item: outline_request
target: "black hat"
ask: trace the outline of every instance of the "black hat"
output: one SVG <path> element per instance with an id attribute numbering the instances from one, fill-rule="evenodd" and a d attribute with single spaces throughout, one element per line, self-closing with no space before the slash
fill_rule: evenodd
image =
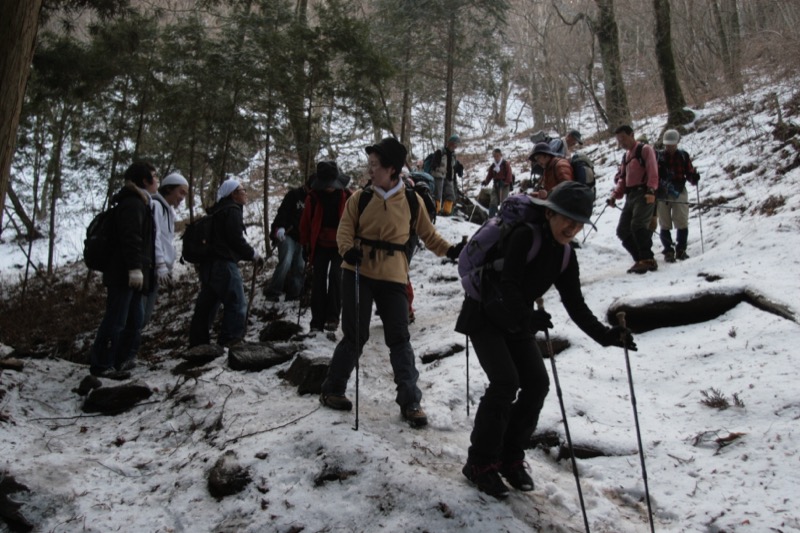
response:
<path id="1" fill-rule="evenodd" d="M 576 140 L 578 144 L 583 145 L 581 134 L 578 130 L 574 129 L 573 129 L 569 131 L 567 135 L 572 137 Z"/>
<path id="2" fill-rule="evenodd" d="M 380 156 L 394 169 L 401 170 L 405 163 L 407 155 L 407 150 L 405 146 L 396 139 L 391 137 L 383 138 L 378 144 L 365 147 L 366 154 L 376 153 Z"/>
<path id="3" fill-rule="evenodd" d="M 533 203 L 544 206 L 566 217 L 585 224 L 589 224 L 596 229 L 590 218 L 591 217 L 595 196 L 594 190 L 580 183 L 572 181 L 566 181 L 560 183 L 551 190 L 547 198 L 543 200 L 536 198 L 531 199 Z"/>
<path id="4" fill-rule="evenodd" d="M 535 160 L 535 156 L 538 154 L 543 154 L 550 155 L 558 158 L 559 154 L 553 151 L 549 143 L 545 142 L 539 142 L 535 145 L 531 154 L 528 159 L 532 161 Z"/>
<path id="5" fill-rule="evenodd" d="M 311 185 L 312 189 L 319 190 L 323 190 L 332 187 L 337 187 L 339 172 L 338 167 L 335 161 L 321 161 L 317 163 L 315 175 L 314 179 Z"/>

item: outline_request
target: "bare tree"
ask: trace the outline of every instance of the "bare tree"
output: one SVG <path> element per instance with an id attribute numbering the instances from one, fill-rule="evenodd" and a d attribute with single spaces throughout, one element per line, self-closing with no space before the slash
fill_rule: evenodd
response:
<path id="1" fill-rule="evenodd" d="M 685 124 L 694 120 L 694 113 L 686 108 L 686 104 L 678 77 L 672 47 L 672 38 L 669 0 L 653 0 L 655 19 L 655 49 L 658 67 L 668 111 L 668 125 L 676 126 Z"/>
<path id="2" fill-rule="evenodd" d="M 42 0 L 0 0 L 0 34 L 5 36 L 0 42 L 0 107 L 0 235 L 2 231 L 2 220 L 7 188 L 10 178 L 10 170 L 16 143 L 16 137 L 26 86 L 34 51 Z"/>

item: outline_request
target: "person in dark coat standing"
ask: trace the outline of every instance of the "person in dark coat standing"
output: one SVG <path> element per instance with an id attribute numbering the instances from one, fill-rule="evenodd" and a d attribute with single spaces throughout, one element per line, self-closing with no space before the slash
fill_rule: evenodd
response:
<path id="1" fill-rule="evenodd" d="M 317 164 L 315 175 L 311 184 L 311 189 L 306 198 L 300 224 L 300 243 L 304 247 L 307 260 L 312 266 L 311 316 L 310 329 L 314 331 L 334 331 L 338 329 L 341 310 L 341 265 L 342 259 L 337 248 L 336 235 L 345 205 L 350 193 L 345 187 L 345 181 L 340 175 L 338 167 L 334 161 L 322 161 Z"/>
<path id="2" fill-rule="evenodd" d="M 286 286 L 286 300 L 293 300 L 298 298 L 302 291 L 305 265 L 300 244 L 300 224 L 306 197 L 311 185 L 311 177 L 304 185 L 289 190 L 284 197 L 273 221 L 270 236 L 273 246 L 278 248 L 278 262 L 269 285 L 265 294 L 269 301 L 278 301 Z"/>
<path id="3" fill-rule="evenodd" d="M 159 182 L 154 166 L 146 162 L 134 162 L 124 173 L 125 185 L 112 197 L 114 238 L 115 245 L 109 267 L 103 273 L 103 283 L 107 288 L 106 310 L 97 332 L 90 354 L 90 371 L 92 375 L 114 379 L 126 379 L 129 375 L 126 368 L 135 356 L 143 324 L 144 309 L 143 294 L 148 294 L 155 283 L 154 265 L 155 261 L 155 235 L 153 215 L 150 207 L 151 197 L 157 190 Z"/>
<path id="4" fill-rule="evenodd" d="M 625 330 L 629 349 L 636 350 L 630 331 L 603 325 L 586 305 L 581 291 L 578 262 L 573 248 L 565 256 L 565 248 L 590 220 L 595 193 L 584 185 L 568 181 L 555 186 L 546 200 L 534 199 L 533 202 L 544 207 L 544 222 L 537 227 L 541 237 L 540 249 L 529 263 L 527 257 L 534 241 L 534 229 L 528 224 L 518 224 L 502 243 L 504 261 L 501 271 L 488 270 L 482 282 L 482 294 L 490 280 L 499 285 L 502 302 L 497 306 L 487 305 L 488 297 L 482 297 L 483 303 L 466 296 L 456 326 L 456 331 L 469 335 L 480 363 L 490 381 L 476 413 L 467 462 L 461 472 L 482 491 L 498 498 L 507 497 L 508 490 L 500 475 L 517 490 L 533 491 L 533 481 L 525 468 L 525 450 L 535 429 L 550 384 L 542 355 L 534 338 L 534 332 L 553 327 L 548 312 L 533 309 L 534 302 L 554 284 L 571 319 L 589 336 L 603 346 L 621 345 L 621 335 Z"/>
<path id="5" fill-rule="evenodd" d="M 513 173 L 509 162 L 504 159 L 502 152 L 499 148 L 493 150 L 493 158 L 494 162 L 489 165 L 486 177 L 482 183 L 483 187 L 489 184 L 492 184 L 489 212 L 490 217 L 494 216 L 502 203 L 508 196 L 513 180 Z"/>
<path id="6" fill-rule="evenodd" d="M 243 339 L 245 334 L 247 303 L 244 291 L 242 275 L 237 263 L 241 261 L 254 261 L 257 270 L 265 261 L 245 238 L 245 229 L 243 219 L 243 207 L 247 201 L 247 191 L 236 179 L 228 179 L 221 185 L 217 195 L 217 202 L 207 211 L 213 218 L 211 239 L 212 245 L 212 259 L 199 265 L 201 288 L 198 295 L 190 327 L 190 347 L 210 343 L 210 329 L 219 307 L 223 305 L 223 315 L 218 344 L 222 346 L 229 346 Z"/>

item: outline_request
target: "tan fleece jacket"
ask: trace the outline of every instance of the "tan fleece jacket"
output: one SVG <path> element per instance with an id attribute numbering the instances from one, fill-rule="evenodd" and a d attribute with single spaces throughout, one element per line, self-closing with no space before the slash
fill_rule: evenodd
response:
<path id="1" fill-rule="evenodd" d="M 357 191 L 348 199 L 337 233 L 337 243 L 339 252 L 342 256 L 353 247 L 356 238 L 390 242 L 403 245 L 409 237 L 411 211 L 403 187 L 385 201 L 376 190 L 359 218 L 358 205 L 362 190 Z M 396 250 L 392 256 L 385 250 L 375 250 L 375 259 L 370 258 L 372 247 L 363 243 L 363 258 L 359 271 L 361 275 L 374 279 L 400 283 L 405 285 L 408 281 L 409 266 L 405 254 Z M 428 249 L 438 256 L 445 256 L 451 244 L 438 234 L 430 220 L 422 199 L 418 197 L 420 207 L 416 225 L 416 232 Z M 354 266 L 344 261 L 341 267 L 354 271 Z"/>

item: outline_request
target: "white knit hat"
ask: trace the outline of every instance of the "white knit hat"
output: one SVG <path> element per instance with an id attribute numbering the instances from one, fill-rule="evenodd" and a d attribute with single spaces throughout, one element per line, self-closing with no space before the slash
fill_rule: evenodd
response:
<path id="1" fill-rule="evenodd" d="M 188 181 L 179 173 L 169 173 L 161 182 L 161 186 L 177 185 L 182 186 L 188 187 L 189 185 Z"/>
<path id="2" fill-rule="evenodd" d="M 665 131 L 663 138 L 663 144 L 666 146 L 677 145 L 680 139 L 680 135 L 678 131 L 673 129 Z"/>
<path id="3" fill-rule="evenodd" d="M 239 181 L 231 178 L 223 182 L 218 191 L 217 196 L 217 202 L 228 196 L 237 189 L 240 185 Z"/>

